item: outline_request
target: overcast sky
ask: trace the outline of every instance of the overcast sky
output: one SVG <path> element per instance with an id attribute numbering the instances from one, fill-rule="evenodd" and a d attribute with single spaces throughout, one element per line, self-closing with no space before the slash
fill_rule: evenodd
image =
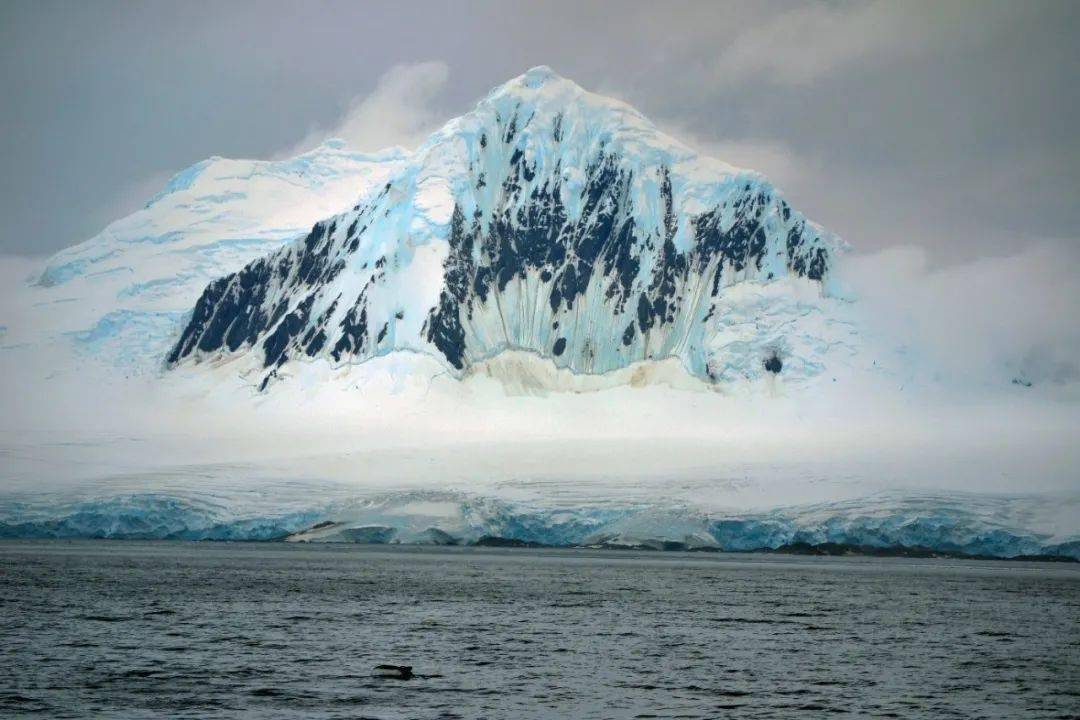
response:
<path id="1" fill-rule="evenodd" d="M 1033 244 L 1052 242 L 1074 259 L 1080 234 L 1080 2 L 661 3 L 193 2 L 7 0 L 0 4 L 0 197 L 4 219 L 0 252 L 41 256 L 90 237 L 110 221 L 138 208 L 174 173 L 210 155 L 264 158 L 285 156 L 334 133 L 365 149 L 415 142 L 442 121 L 468 110 L 487 90 L 534 65 L 545 63 L 588 88 L 627 99 L 660 125 L 712 155 L 768 174 L 797 206 L 863 251 L 903 244 L 922 244 L 936 262 L 953 263 L 1019 251 Z"/>

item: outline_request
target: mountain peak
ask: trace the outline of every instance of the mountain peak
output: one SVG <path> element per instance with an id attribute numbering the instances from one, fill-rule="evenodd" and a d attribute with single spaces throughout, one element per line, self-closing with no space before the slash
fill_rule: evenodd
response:
<path id="1" fill-rule="evenodd" d="M 587 90 L 572 80 L 561 76 L 549 67 L 542 65 L 530 69 L 493 89 L 472 111 L 450 121 L 428 139 L 424 147 L 444 145 L 453 137 L 479 137 L 495 128 L 502 132 L 511 127 L 522 132 L 509 133 L 524 143 L 526 137 L 576 136 L 579 141 L 608 145 L 611 151 L 646 158 L 654 165 L 681 166 L 680 172 L 688 178 L 698 177 L 707 184 L 722 176 L 749 176 L 758 174 L 703 155 L 659 128 L 646 116 L 624 100 Z M 759 175 L 753 182 L 762 181 Z"/>
<path id="2" fill-rule="evenodd" d="M 293 361 L 323 360 L 337 367 L 404 350 L 436 357 L 458 377 L 505 352 L 529 351 L 574 374 L 597 375 L 623 371 L 635 363 L 677 359 L 691 375 L 709 383 L 777 376 L 804 378 L 822 371 L 821 354 L 829 349 L 801 298 L 820 295 L 837 243 L 797 212 L 760 176 L 702 160 L 623 102 L 588 92 L 545 67 L 536 67 L 495 89 L 473 111 L 446 124 L 382 186 L 350 210 L 316 224 L 306 237 L 207 286 L 168 362 L 250 356 L 263 386 L 289 373 Z"/>
<path id="3" fill-rule="evenodd" d="M 539 88 L 550 82 L 565 80 L 552 69 L 546 65 L 538 65 L 528 70 L 516 79 L 521 84 L 531 88 Z"/>
<path id="4" fill-rule="evenodd" d="M 574 94 L 578 94 L 586 92 L 576 82 L 560 75 L 547 65 L 541 65 L 532 68 L 517 76 L 495 87 L 489 94 L 489 98 L 511 95 L 517 96 L 524 95 L 535 95 L 539 93 L 556 93 L 561 90 Z"/>
<path id="5" fill-rule="evenodd" d="M 509 104 L 532 105 L 530 109 L 555 112 L 574 112 L 599 113 L 594 120 L 610 124 L 619 124 L 623 118 L 616 118 L 613 114 L 622 114 L 636 125 L 652 125 L 641 113 L 627 103 L 608 96 L 588 91 L 574 81 L 560 75 L 548 66 L 542 65 L 532 68 L 493 89 L 477 109 L 492 105 L 502 108 Z"/>

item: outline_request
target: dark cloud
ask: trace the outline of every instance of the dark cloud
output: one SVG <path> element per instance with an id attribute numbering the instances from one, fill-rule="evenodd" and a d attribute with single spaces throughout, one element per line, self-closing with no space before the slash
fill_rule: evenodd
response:
<path id="1" fill-rule="evenodd" d="M 729 161 L 763 170 L 804 210 L 860 248 L 876 249 L 897 244 L 923 244 L 933 258 L 950 262 L 1006 253 L 1049 238 L 1075 249 L 1080 191 L 1080 142 L 1077 137 L 1080 10 L 1074 2 L 826 3 L 687 3 L 615 2 L 569 4 L 501 3 L 151 3 L 123 1 L 84 3 L 9 0 L 0 7 L 0 194 L 5 221 L 0 252 L 46 254 L 90 236 L 110 220 L 133 209 L 161 178 L 210 155 L 270 157 L 334 130 L 408 142 L 434 120 L 462 112 L 491 87 L 533 65 L 546 63 L 585 86 L 625 98 L 660 123 Z M 392 80 L 420 82 L 416 93 Z"/>

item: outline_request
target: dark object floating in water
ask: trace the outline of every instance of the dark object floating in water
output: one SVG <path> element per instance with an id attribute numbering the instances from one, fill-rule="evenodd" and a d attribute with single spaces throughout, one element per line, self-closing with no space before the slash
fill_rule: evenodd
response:
<path id="1" fill-rule="evenodd" d="M 776 375 L 781 371 L 783 364 L 780 358 L 775 353 L 772 356 L 764 361 L 764 366 L 765 370 Z"/>
<path id="2" fill-rule="evenodd" d="M 385 664 L 379 664 L 374 669 L 374 674 L 379 677 L 407 680 L 413 678 L 412 666 L 401 666 Z"/>

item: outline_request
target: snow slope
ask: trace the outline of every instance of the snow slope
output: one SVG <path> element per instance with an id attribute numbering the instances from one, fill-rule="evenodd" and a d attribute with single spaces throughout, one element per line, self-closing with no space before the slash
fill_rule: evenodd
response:
<path id="1" fill-rule="evenodd" d="M 310 152 L 285 161 L 233 160 L 215 157 L 196 164 L 173 177 L 162 192 L 150 200 L 143 209 L 106 227 L 99 235 L 53 256 L 34 280 L 35 290 L 17 297 L 23 307 L 9 308 L 6 345 L 33 344 L 41 355 L 78 353 L 84 362 L 99 362 L 131 373 L 158 372 L 167 347 L 182 324 L 182 318 L 207 283 L 271 251 L 309 227 L 315 220 L 349 207 L 371 188 L 381 185 L 404 161 L 406 152 L 395 149 L 368 156 L 350 151 L 339 141 L 330 141 Z"/>

